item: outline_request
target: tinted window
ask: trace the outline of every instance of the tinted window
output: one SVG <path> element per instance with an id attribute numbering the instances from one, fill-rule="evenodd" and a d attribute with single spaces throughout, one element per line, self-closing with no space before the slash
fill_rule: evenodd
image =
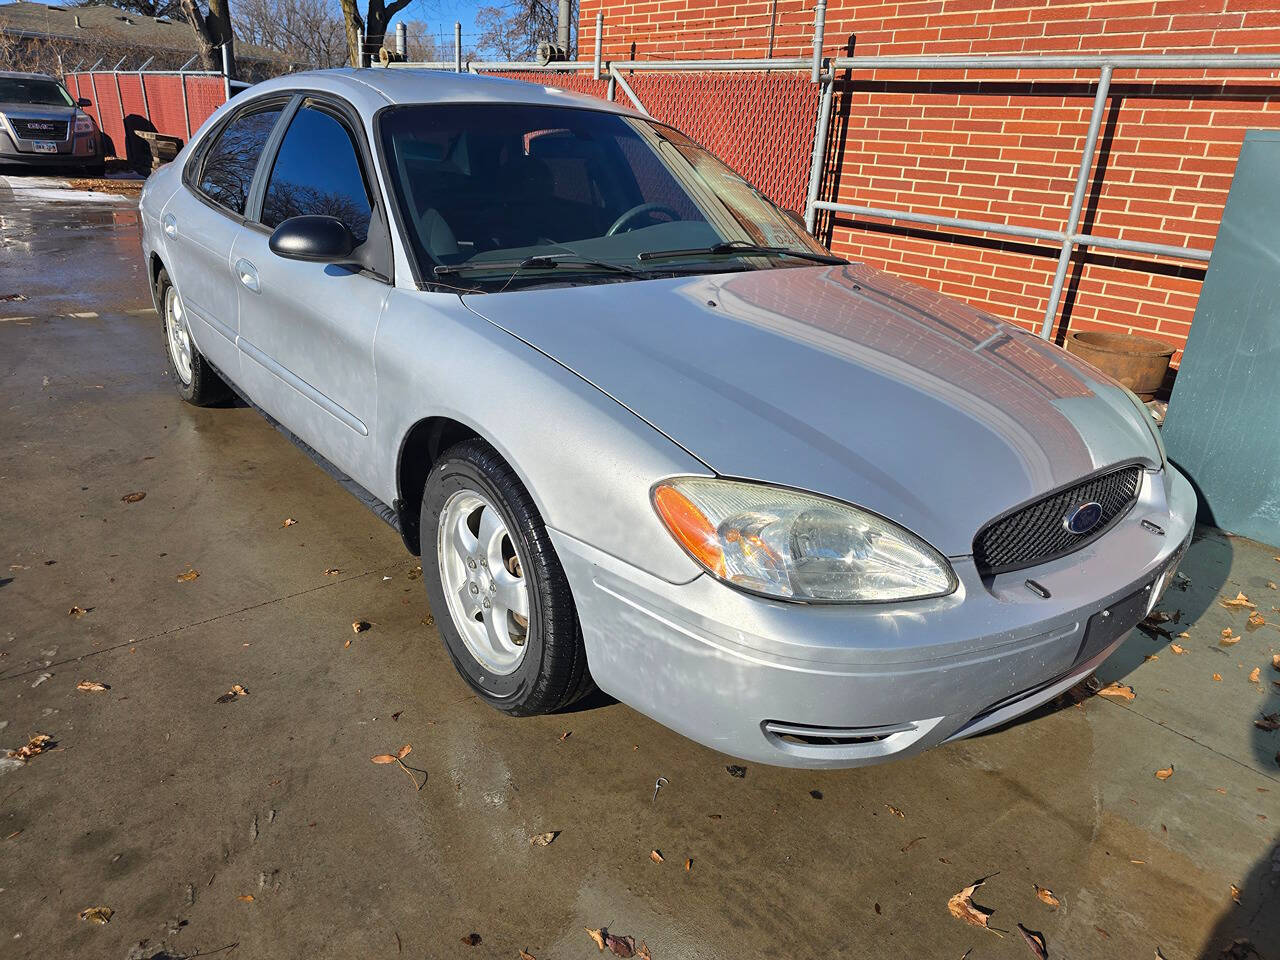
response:
<path id="1" fill-rule="evenodd" d="M 199 190 L 212 200 L 237 214 L 243 214 L 254 173 L 264 145 L 282 110 L 278 107 L 238 116 L 225 127 L 207 153 L 198 185 Z"/>
<path id="2" fill-rule="evenodd" d="M 294 117 L 283 140 L 268 182 L 261 218 L 264 225 L 274 228 L 286 219 L 303 215 L 325 215 L 334 217 L 346 224 L 359 243 L 367 238 L 371 207 L 353 139 L 345 125 L 321 107 L 305 104 Z"/>

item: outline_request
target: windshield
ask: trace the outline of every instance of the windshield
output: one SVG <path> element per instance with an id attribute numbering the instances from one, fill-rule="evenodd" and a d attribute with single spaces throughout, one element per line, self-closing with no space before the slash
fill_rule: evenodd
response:
<path id="1" fill-rule="evenodd" d="M 0 77 L 0 102 L 60 106 L 74 106 L 73 102 L 63 87 L 55 81 L 38 78 L 28 78 Z"/>
<path id="2" fill-rule="evenodd" d="M 689 273 L 793 266 L 832 259 L 796 219 L 780 210 L 731 169 L 674 129 L 636 118 L 588 109 L 540 105 L 467 103 L 410 106 L 386 110 L 379 119 L 380 137 L 408 236 L 425 283 L 492 293 L 533 284 L 596 283 Z"/>

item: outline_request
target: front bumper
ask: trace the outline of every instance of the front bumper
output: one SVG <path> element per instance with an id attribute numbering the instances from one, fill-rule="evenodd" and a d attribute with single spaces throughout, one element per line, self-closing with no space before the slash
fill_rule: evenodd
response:
<path id="1" fill-rule="evenodd" d="M 7 130 L 0 128 L 0 165 L 12 164 L 35 167 L 54 167 L 81 164 L 88 165 L 102 161 L 101 139 L 97 131 L 86 134 L 72 135 L 68 141 L 55 141 L 58 145 L 58 153 L 36 153 L 28 141 L 15 141 Z"/>
<path id="2" fill-rule="evenodd" d="M 795 767 L 845 767 L 882 761 L 995 727 L 1042 704 L 1096 670 L 1153 603 L 1148 592 L 1166 585 L 1192 533 L 1197 501 L 1188 481 L 1172 468 L 1146 473 L 1137 505 L 1106 534 L 1075 553 L 1047 564 L 982 580 L 969 557 L 952 561 L 961 586 L 952 596 L 900 604 L 808 605 L 770 601 L 736 591 L 705 575 L 683 585 L 670 584 L 556 530 L 550 531 L 577 601 L 591 673 L 602 690 L 694 740 L 741 759 Z M 1118 616 L 1099 644 L 1097 629 L 1087 638 L 1089 619 L 1105 610 Z M 1050 592 L 1046 599 L 1025 586 L 1029 576 Z"/>

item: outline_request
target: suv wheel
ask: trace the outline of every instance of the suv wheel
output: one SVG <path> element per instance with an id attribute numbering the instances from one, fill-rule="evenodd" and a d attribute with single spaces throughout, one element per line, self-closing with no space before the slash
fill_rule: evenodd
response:
<path id="1" fill-rule="evenodd" d="M 182 398 L 193 405 L 206 406 L 226 400 L 228 389 L 197 349 L 191 335 L 185 309 L 177 290 L 170 281 L 166 269 L 161 269 L 157 281 L 157 297 L 161 306 L 161 317 L 165 334 L 167 363 L 169 374 Z"/>
<path id="2" fill-rule="evenodd" d="M 424 491 L 421 516 L 423 573 L 429 601 L 447 650 L 458 671 L 479 696 L 496 709 L 519 717 L 561 710 L 592 689 L 580 628 L 567 580 L 531 497 L 509 465 L 485 442 L 473 438 L 444 451 L 429 474 Z"/>

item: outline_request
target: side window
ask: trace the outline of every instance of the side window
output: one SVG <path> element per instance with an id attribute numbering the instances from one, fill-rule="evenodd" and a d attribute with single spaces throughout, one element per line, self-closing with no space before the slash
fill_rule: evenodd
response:
<path id="1" fill-rule="evenodd" d="M 291 217 L 303 215 L 325 215 L 334 217 L 345 223 L 359 244 L 366 239 L 370 222 L 371 206 L 352 135 L 344 124 L 322 107 L 305 103 L 294 117 L 282 141 L 267 185 L 261 217 L 263 225 L 273 228 Z"/>
<path id="2" fill-rule="evenodd" d="M 221 132 L 206 154 L 197 187 L 200 191 L 212 201 L 239 215 L 243 215 L 252 179 L 265 143 L 281 113 L 281 108 L 277 106 L 235 117 Z"/>

